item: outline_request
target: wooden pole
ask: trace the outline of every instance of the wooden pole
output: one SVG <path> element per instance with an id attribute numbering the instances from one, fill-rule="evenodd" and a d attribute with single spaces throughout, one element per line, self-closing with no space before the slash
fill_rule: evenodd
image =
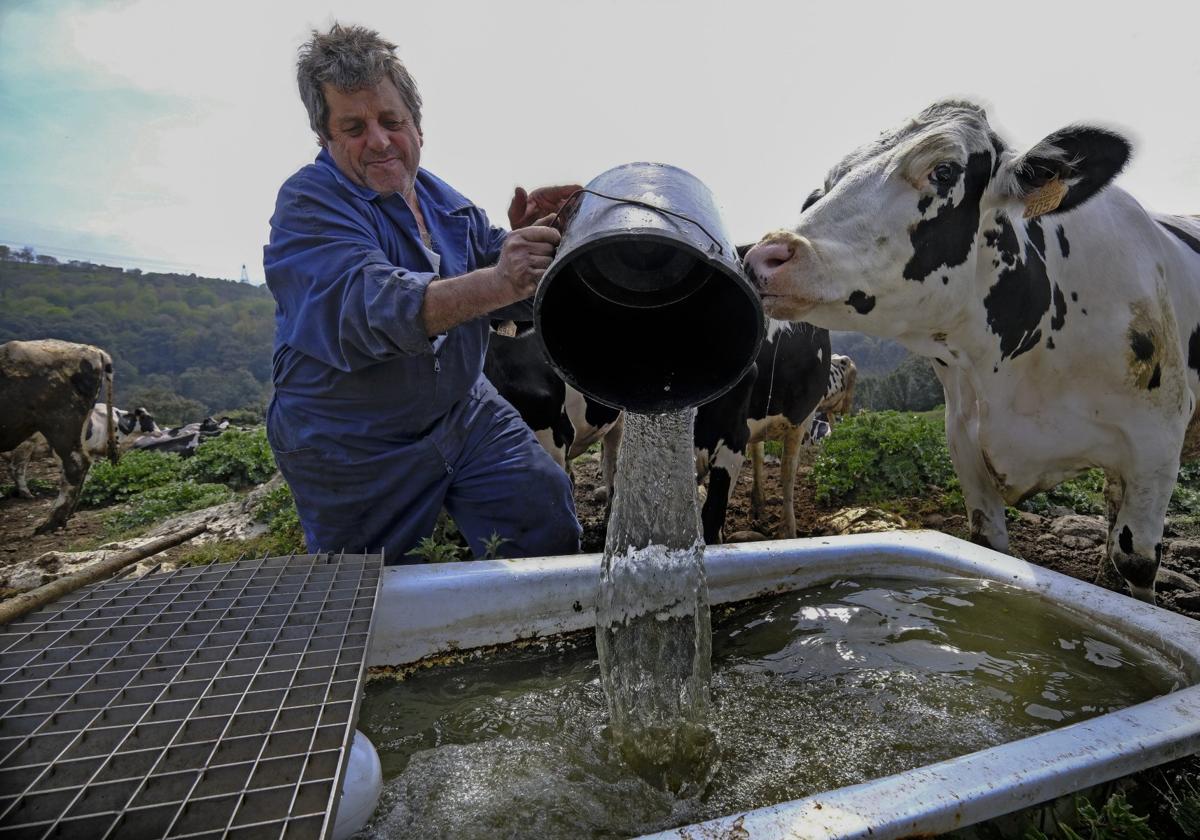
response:
<path id="1" fill-rule="evenodd" d="M 131 564 L 189 540 L 207 530 L 207 523 L 201 523 L 153 540 L 135 548 L 118 552 L 90 567 L 15 596 L 0 603 L 0 625 L 6 624 L 83 586 L 103 579 Z"/>

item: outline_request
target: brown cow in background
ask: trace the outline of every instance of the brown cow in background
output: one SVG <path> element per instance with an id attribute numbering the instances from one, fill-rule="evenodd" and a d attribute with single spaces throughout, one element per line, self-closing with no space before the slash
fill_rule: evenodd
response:
<path id="1" fill-rule="evenodd" d="M 46 521 L 34 531 L 37 535 L 62 527 L 75 509 L 90 463 L 83 445 L 84 430 L 103 383 L 106 387 L 106 414 L 108 418 L 108 456 L 114 463 L 118 456 L 112 415 L 113 389 L 113 366 L 109 353 L 92 346 L 48 339 L 36 341 L 11 341 L 0 345 L 0 452 L 9 452 L 36 433 L 41 433 L 62 463 L 62 475 L 59 494 Z"/>

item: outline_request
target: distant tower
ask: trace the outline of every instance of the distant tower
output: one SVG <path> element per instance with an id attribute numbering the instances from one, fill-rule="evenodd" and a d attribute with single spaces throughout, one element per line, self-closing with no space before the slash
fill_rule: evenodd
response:
<path id="1" fill-rule="evenodd" d="M 245 264 L 243 264 L 241 269 L 240 282 L 243 283 L 249 284 L 250 282 Z"/>

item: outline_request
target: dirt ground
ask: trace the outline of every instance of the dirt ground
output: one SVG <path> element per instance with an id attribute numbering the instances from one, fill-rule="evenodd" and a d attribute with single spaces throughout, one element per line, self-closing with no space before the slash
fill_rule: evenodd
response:
<path id="1" fill-rule="evenodd" d="M 1028 514 L 1019 520 L 1008 523 L 1012 553 L 1028 561 L 1078 579 L 1093 583 L 1105 550 L 1103 544 L 1087 544 L 1081 539 L 1062 539 L 1051 531 L 1054 519 Z M 771 539 L 779 535 L 782 514 L 779 460 L 768 457 L 764 470 L 766 483 L 764 520 L 754 520 L 750 507 L 752 480 L 749 458 L 740 474 L 726 518 L 725 534 L 752 531 Z M 584 528 L 583 551 L 603 551 L 605 535 L 605 505 L 596 491 L 603 486 L 598 460 L 593 455 L 584 455 L 572 464 L 578 515 Z M 810 468 L 802 464 L 798 473 L 794 493 L 797 537 L 831 535 L 825 521 L 838 511 L 838 507 L 823 507 L 814 501 L 813 488 L 807 477 Z M 1190 539 L 1190 534 L 1176 533 L 1168 521 L 1165 539 L 1164 567 L 1200 581 L 1200 541 Z M 907 527 L 932 529 L 963 539 L 969 539 L 969 529 L 965 514 L 930 510 L 918 520 L 906 519 Z M 1185 589 L 1167 586 L 1159 582 L 1159 605 L 1200 620 L 1200 595 Z M 920 511 L 923 502 L 912 499 L 904 508 Z"/>
<path id="2" fill-rule="evenodd" d="M 48 492 L 32 500 L 0 498 L 0 568 L 53 551 L 72 551 L 94 548 L 105 541 L 102 510 L 79 510 L 62 530 L 36 537 L 32 532 L 47 516 L 55 496 Z M 1088 582 L 1093 580 L 1104 550 L 1102 545 L 1082 539 L 1062 538 L 1051 531 L 1053 519 L 1027 515 L 1009 525 L 1013 553 L 1031 562 Z M 725 533 L 755 532 L 771 539 L 777 534 L 782 517 L 778 461 L 768 457 L 766 468 L 766 518 L 755 521 L 750 510 L 751 472 L 748 461 L 741 473 L 727 517 Z M 584 528 L 583 549 L 588 552 L 602 551 L 605 537 L 605 505 L 596 492 L 602 485 L 598 458 L 588 453 L 572 464 L 579 517 Z M 838 509 L 816 505 L 807 477 L 808 467 L 801 465 L 795 493 L 798 537 L 832 534 L 824 521 Z M 1165 537 L 1164 568 L 1200 581 L 1200 542 L 1190 534 L 1176 533 L 1169 521 Z M 930 528 L 964 539 L 969 535 L 965 515 L 931 510 L 918 520 L 905 520 L 909 528 Z M 1159 582 L 1159 604 L 1200 620 L 1200 593 Z M 30 477 L 57 482 L 57 462 L 31 463 Z M 167 560 L 187 549 L 186 545 L 157 556 Z M 908 510 L 921 509 L 919 501 L 904 506 Z M 1 590 L 0 597 L 12 594 Z"/>

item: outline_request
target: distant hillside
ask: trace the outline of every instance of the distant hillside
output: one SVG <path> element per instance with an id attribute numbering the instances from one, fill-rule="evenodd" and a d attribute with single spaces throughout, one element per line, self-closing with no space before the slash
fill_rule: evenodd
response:
<path id="1" fill-rule="evenodd" d="M 911 355 L 904 347 L 892 340 L 873 337 L 854 332 L 839 332 L 835 331 L 830 333 L 833 352 L 848 356 L 853 359 L 861 376 L 881 376 L 892 372 Z"/>
<path id="2" fill-rule="evenodd" d="M 0 261 L 0 340 L 54 338 L 97 345 L 113 355 L 119 406 L 145 405 L 165 422 L 174 423 L 241 408 L 261 409 L 270 389 L 274 302 L 267 288 L 191 275 L 146 273 L 76 261 L 59 264 L 54 257 L 40 256 L 30 263 L 5 248 Z"/>
<path id="3" fill-rule="evenodd" d="M 924 411 L 931 409 L 944 401 L 944 394 L 929 361 L 912 354 L 897 342 L 850 332 L 831 332 L 832 351 L 852 358 L 859 373 L 858 384 L 855 393 L 854 410 L 879 410 Z"/>

